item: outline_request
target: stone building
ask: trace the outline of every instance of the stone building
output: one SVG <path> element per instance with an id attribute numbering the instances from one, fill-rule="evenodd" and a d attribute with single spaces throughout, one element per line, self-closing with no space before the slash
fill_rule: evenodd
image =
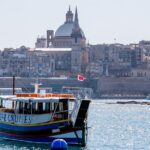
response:
<path id="1" fill-rule="evenodd" d="M 54 58 L 49 56 L 46 52 L 34 51 L 32 51 L 32 49 L 27 48 L 25 52 L 23 48 L 18 48 L 20 49 L 8 49 L 10 50 L 5 49 L 2 53 L 0 57 L 0 76 L 14 76 L 12 75 L 23 77 L 43 77 L 47 77 L 55 75 L 55 63 Z"/>
<path id="2" fill-rule="evenodd" d="M 131 69 L 143 65 L 143 51 L 139 44 L 134 44 L 126 45 L 115 43 L 117 44 L 108 44 L 94 45 L 90 45 L 89 53 L 90 55 L 89 64 L 95 63 L 100 61 L 103 66 L 103 75 L 116 76 L 124 76 L 126 77 L 131 76 Z M 101 75 L 101 74 L 102 73 L 98 74 Z"/>
<path id="3" fill-rule="evenodd" d="M 36 42 L 35 45 L 36 48 L 45 48 L 46 46 L 46 38 L 44 37 L 38 37 Z"/>
<path id="4" fill-rule="evenodd" d="M 36 76 L 45 77 L 65 75 L 70 76 L 75 75 L 79 73 L 84 73 L 86 69 L 88 62 L 89 54 L 88 56 L 88 51 L 86 43 L 86 39 L 83 31 L 80 27 L 79 22 L 77 9 L 76 7 L 75 13 L 75 17 L 69 6 L 69 9 L 66 14 L 66 19 L 64 24 L 60 25 L 56 31 L 55 33 L 53 30 L 47 30 L 47 37 L 38 37 L 36 42 L 35 44 L 35 48 L 27 48 L 23 46 L 17 49 L 11 49 L 13 48 L 5 49 L 0 54 L 0 76 L 11 76 L 16 75 L 14 76 L 29 77 L 38 77 Z"/>
<path id="5" fill-rule="evenodd" d="M 54 30 L 47 30 L 47 47 L 63 48 L 68 47 L 66 48 L 71 48 L 76 44 L 78 44 L 81 48 L 85 48 L 86 46 L 86 39 L 83 31 L 79 25 L 78 15 L 77 8 L 76 9 L 75 14 L 75 18 L 69 6 L 69 9 L 66 14 L 66 19 L 64 23 L 58 27 L 58 28 L 54 33 Z"/>
<path id="6" fill-rule="evenodd" d="M 60 63 L 61 62 L 68 60 L 68 66 L 70 66 L 70 68 L 68 68 L 70 72 L 75 73 L 84 73 L 85 71 L 89 60 L 87 59 L 89 58 L 88 53 L 86 42 L 86 39 L 84 33 L 79 24 L 78 13 L 77 9 L 76 7 L 75 14 L 75 18 L 69 6 L 69 9 L 66 14 L 66 19 L 64 23 L 58 27 L 58 28 L 54 33 L 54 30 L 47 30 L 47 36 L 46 41 L 42 39 L 37 39 L 36 44 L 35 43 L 36 48 L 43 48 L 43 47 L 46 43 L 45 49 L 47 46 L 47 51 L 51 52 L 52 51 L 57 53 L 58 58 L 56 57 L 55 60 L 55 64 L 59 63 L 57 62 L 58 59 Z M 68 58 L 59 56 L 59 54 L 62 54 L 63 52 L 68 54 L 70 57 Z M 62 53 L 62 48 L 70 48 L 72 49 L 68 52 L 63 51 Z M 43 44 L 44 42 L 42 41 L 45 41 L 45 44 Z M 41 47 L 38 46 L 42 45 L 41 46 Z M 60 60 L 61 58 L 63 59 L 61 60 Z M 60 52 L 59 50 L 60 48 Z"/>

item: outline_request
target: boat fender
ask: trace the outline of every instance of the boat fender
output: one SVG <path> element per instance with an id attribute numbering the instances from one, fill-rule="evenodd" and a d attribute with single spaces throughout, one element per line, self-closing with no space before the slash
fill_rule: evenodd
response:
<path id="1" fill-rule="evenodd" d="M 51 150 L 68 150 L 68 145 L 66 141 L 62 139 L 56 139 L 52 142 L 51 146 Z"/>

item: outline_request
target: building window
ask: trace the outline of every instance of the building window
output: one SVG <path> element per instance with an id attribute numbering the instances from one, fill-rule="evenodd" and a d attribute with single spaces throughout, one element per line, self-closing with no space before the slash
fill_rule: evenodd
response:
<path id="1" fill-rule="evenodd" d="M 77 37 L 75 37 L 75 43 L 77 43 Z"/>

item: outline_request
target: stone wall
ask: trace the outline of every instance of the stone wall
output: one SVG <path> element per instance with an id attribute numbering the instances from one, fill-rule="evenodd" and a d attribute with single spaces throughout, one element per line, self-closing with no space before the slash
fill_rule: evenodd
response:
<path id="1" fill-rule="evenodd" d="M 71 87 L 81 87 L 92 88 L 94 93 L 96 97 L 101 97 L 102 94 L 111 95 L 116 94 L 120 94 L 133 95 L 131 94 L 140 95 L 146 95 L 150 94 L 150 78 L 139 77 L 135 78 L 129 77 L 122 77 L 118 78 L 114 77 L 101 77 L 98 79 L 87 79 L 83 82 L 79 81 L 76 80 L 78 79 L 57 79 L 43 78 L 39 78 L 39 83 L 43 84 L 39 87 L 50 88 L 50 86 L 53 90 L 53 92 L 60 92 L 62 87 L 64 86 Z M 16 78 L 16 88 L 23 88 L 23 92 L 29 92 L 34 91 L 34 86 L 30 84 L 32 84 L 36 82 L 36 79 L 34 78 Z M 0 88 L 12 88 L 12 78 L 8 77 L 10 78 L 0 78 Z"/>
<path id="2" fill-rule="evenodd" d="M 134 94 L 142 94 L 146 95 L 150 94 L 150 78 L 139 77 L 135 78 L 129 77 L 122 77 L 118 78 L 114 77 L 101 77 L 98 82 L 97 91 L 98 96 L 101 96 L 103 94 Z"/>
<path id="3" fill-rule="evenodd" d="M 43 84 L 39 87 L 50 88 L 50 87 L 52 88 L 54 92 L 59 92 L 63 86 L 72 87 L 85 87 L 84 82 L 78 81 L 76 80 L 78 79 L 57 79 L 43 78 L 39 78 L 38 84 L 39 83 Z M 16 78 L 15 81 L 16 79 L 15 85 L 16 83 L 16 88 L 22 88 L 23 90 L 23 92 L 29 92 L 34 91 L 34 86 L 31 84 L 36 83 L 36 79 L 34 78 Z M 13 83 L 13 79 L 9 77 L 1 77 L 0 80 L 0 88 L 12 88 Z"/>

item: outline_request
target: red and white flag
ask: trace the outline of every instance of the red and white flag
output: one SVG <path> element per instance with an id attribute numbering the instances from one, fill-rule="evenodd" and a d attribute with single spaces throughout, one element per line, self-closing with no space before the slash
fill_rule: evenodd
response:
<path id="1" fill-rule="evenodd" d="M 77 78 L 78 81 L 84 81 L 85 79 L 86 78 L 82 75 L 78 75 Z"/>

